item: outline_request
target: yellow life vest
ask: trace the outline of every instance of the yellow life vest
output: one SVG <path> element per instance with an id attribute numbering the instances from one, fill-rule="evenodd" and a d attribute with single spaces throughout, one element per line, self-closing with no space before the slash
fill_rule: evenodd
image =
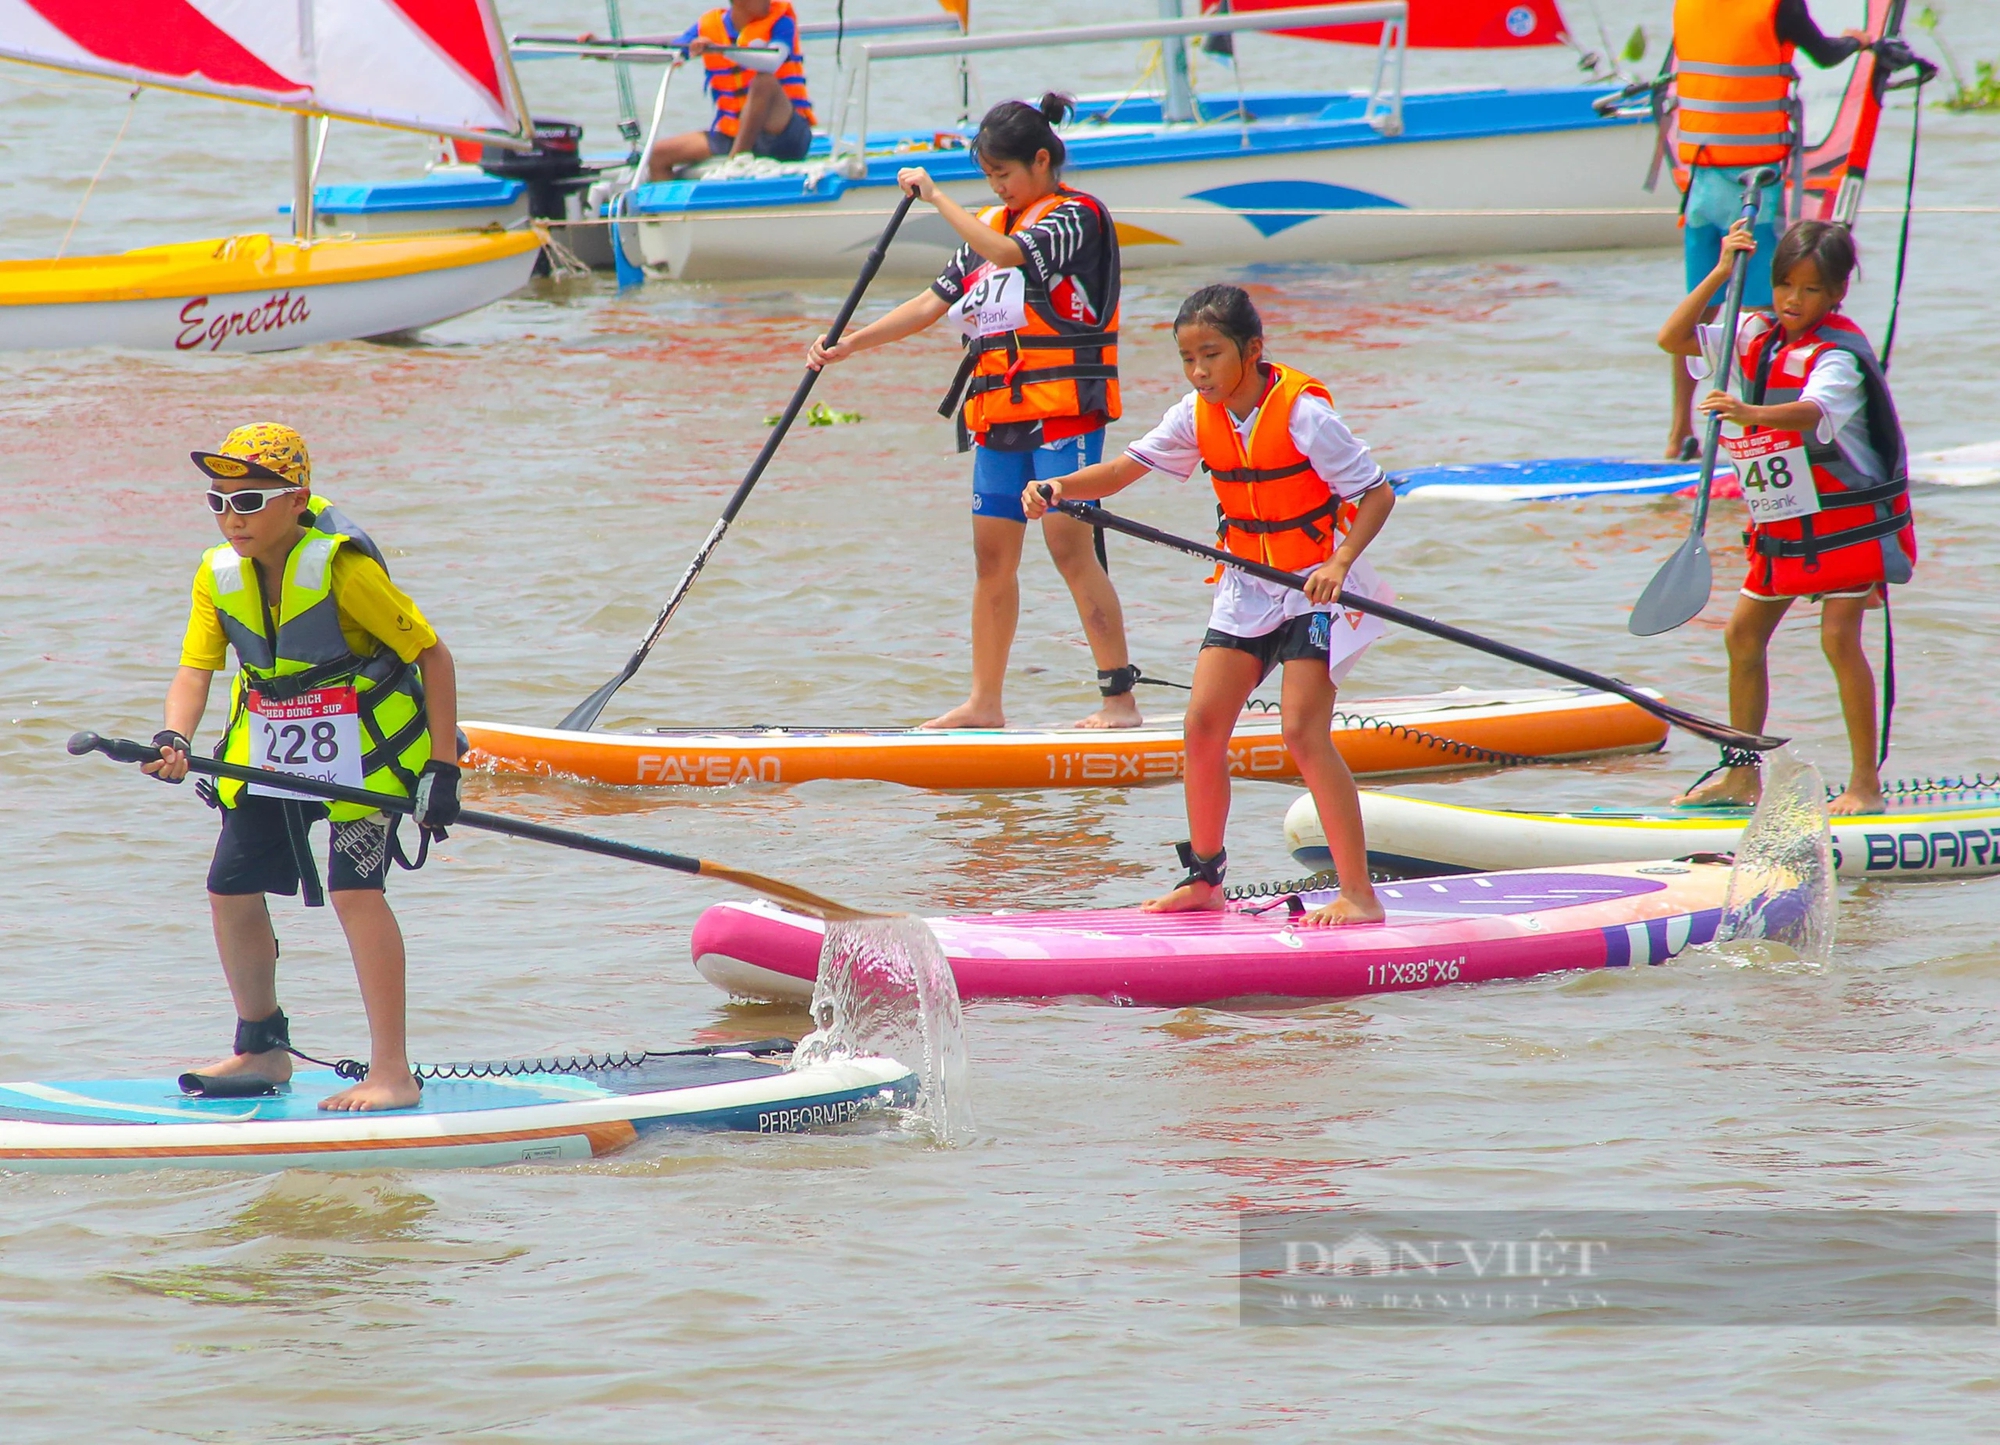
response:
<path id="1" fill-rule="evenodd" d="M 363 742 L 362 772 L 368 790 L 413 797 L 420 771 L 431 755 L 425 701 L 418 669 L 384 646 L 365 659 L 353 654 L 341 629 L 332 587 L 333 557 L 345 545 L 380 560 L 379 552 L 364 534 L 319 529 L 336 525 L 327 509 L 317 512 L 285 562 L 273 634 L 256 567 L 225 542 L 206 551 L 203 559 L 221 625 L 241 664 L 231 686 L 230 721 L 217 755 L 224 761 L 252 767 L 248 692 L 272 699 L 292 698 L 321 687 L 355 687 Z M 357 803 L 328 803 L 330 819 L 339 822 L 367 816 L 374 811 Z M 223 778 L 216 789 L 224 807 L 235 807 L 245 783 Z"/>

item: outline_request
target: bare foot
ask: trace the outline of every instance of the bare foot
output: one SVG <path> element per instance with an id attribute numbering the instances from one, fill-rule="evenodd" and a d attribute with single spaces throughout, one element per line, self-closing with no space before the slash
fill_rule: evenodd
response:
<path id="1" fill-rule="evenodd" d="M 1167 894 L 1142 904 L 1141 911 L 1151 913 L 1162 913 L 1208 911 L 1220 911 L 1225 907 L 1226 899 L 1223 889 L 1201 881 L 1195 881 L 1181 885 Z"/>
<path id="2" fill-rule="evenodd" d="M 406 1069 L 398 1076 L 385 1075 L 379 1078 L 371 1071 L 370 1077 L 321 1101 L 318 1108 L 325 1111 L 365 1111 L 388 1110 L 413 1107 L 421 1101 L 421 1090 L 414 1076 Z"/>
<path id="3" fill-rule="evenodd" d="M 970 701 L 922 724 L 925 729 L 1000 729 L 1006 726 L 1003 713 L 997 707 L 991 708 L 980 707 Z"/>
<path id="4" fill-rule="evenodd" d="M 1382 922 L 1385 918 L 1385 911 L 1371 889 L 1365 901 L 1349 898 L 1344 891 L 1331 903 L 1310 911 L 1298 920 L 1297 926 L 1311 928 L 1331 927 Z"/>
<path id="5" fill-rule="evenodd" d="M 293 1066 L 291 1056 L 281 1048 L 260 1053 L 235 1055 L 193 1071 L 205 1077 L 221 1077 L 240 1076 L 258 1079 L 274 1084 L 285 1084 L 292 1078 Z"/>
<path id="6" fill-rule="evenodd" d="M 1886 808 L 1886 801 L 1880 789 L 1866 789 L 1850 784 L 1841 794 L 1829 802 L 1827 810 L 1830 816 L 1879 815 Z"/>
<path id="7" fill-rule="evenodd" d="M 1105 699 L 1099 710 L 1074 724 L 1074 728 L 1087 730 L 1136 728 L 1142 725 L 1143 719 L 1132 694 L 1128 693 Z"/>
<path id="8" fill-rule="evenodd" d="M 1732 768 L 1721 771 L 1705 782 L 1673 799 L 1673 807 L 1716 807 L 1733 806 L 1754 807 L 1761 794 L 1761 784 L 1756 768 Z"/>

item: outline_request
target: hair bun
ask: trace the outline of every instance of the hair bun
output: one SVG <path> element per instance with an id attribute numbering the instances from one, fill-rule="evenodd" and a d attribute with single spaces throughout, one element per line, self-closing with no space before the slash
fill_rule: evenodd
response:
<path id="1" fill-rule="evenodd" d="M 1058 125 L 1075 113 L 1076 105 L 1074 97 L 1064 93 L 1051 91 L 1044 94 L 1040 101 L 1038 109 L 1051 126 Z"/>

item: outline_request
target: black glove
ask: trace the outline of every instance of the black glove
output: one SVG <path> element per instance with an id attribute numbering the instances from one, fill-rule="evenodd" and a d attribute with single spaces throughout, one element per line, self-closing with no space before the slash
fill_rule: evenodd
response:
<path id="1" fill-rule="evenodd" d="M 458 820 L 461 811 L 459 796 L 460 768 L 454 763 L 433 759 L 424 764 L 414 799 L 413 820 L 422 828 L 436 836 L 442 836 L 442 830 Z"/>
<path id="2" fill-rule="evenodd" d="M 154 735 L 152 742 L 156 748 L 169 747 L 185 755 L 191 753 L 191 741 L 182 734 L 172 729 L 163 729 Z M 162 779 L 177 784 L 185 781 L 185 779 Z"/>

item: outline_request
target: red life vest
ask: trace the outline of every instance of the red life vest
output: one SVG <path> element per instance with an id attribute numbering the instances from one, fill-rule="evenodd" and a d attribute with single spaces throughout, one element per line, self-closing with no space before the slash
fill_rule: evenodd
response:
<path id="1" fill-rule="evenodd" d="M 1000 205 L 981 212 L 981 220 L 1006 236 L 1034 225 L 1065 204 L 1084 206 L 1096 212 L 1104 240 L 1106 263 L 1088 292 L 1066 275 L 1048 287 L 1023 274 L 1023 321 L 1014 329 L 968 338 L 959 373 L 939 410 L 946 417 L 956 412 L 962 394 L 966 430 L 980 436 L 997 424 L 1098 417 L 1107 422 L 1122 416 L 1117 354 L 1121 277 L 1115 226 L 1102 202 L 1063 186 L 1011 218 Z M 969 289 L 983 271 L 1002 268 L 981 267 L 966 279 Z"/>
<path id="2" fill-rule="evenodd" d="M 731 34 L 727 25 L 729 8 L 725 6 L 703 13 L 698 23 L 698 36 L 716 46 L 764 44 L 772 41 L 774 28 L 788 16 L 794 21 L 792 49 L 775 74 L 797 113 L 810 125 L 817 123 L 807 93 L 802 54 L 797 45 L 796 14 L 788 0 L 775 0 L 765 18 L 745 23 L 737 33 Z M 711 128 L 714 133 L 733 138 L 738 134 L 740 113 L 754 73 L 726 55 L 704 52 L 705 83 L 714 101 L 715 113 Z"/>
<path id="3" fill-rule="evenodd" d="M 1744 586 L 1765 596 L 1799 596 L 1855 589 L 1878 583 L 1903 584 L 1912 578 L 1917 546 L 1908 493 L 1906 448 L 1900 425 L 1881 367 L 1859 326 L 1835 313 L 1793 341 L 1777 323 L 1739 348 L 1739 359 L 1751 405 L 1782 405 L 1800 398 L 1813 366 L 1833 349 L 1853 355 L 1861 370 L 1866 398 L 1864 413 L 1872 449 L 1887 480 L 1877 481 L 1851 464 L 1834 444 L 1819 442 L 1816 429 L 1801 436 L 1822 510 L 1806 517 L 1754 524 L 1745 535 L 1751 570 Z"/>
<path id="4" fill-rule="evenodd" d="M 1793 45 L 1778 38 L 1776 25 L 1779 0 L 1677 0 L 1674 10 L 1674 84 L 1678 157 L 1683 166 L 1741 167 L 1786 160 L 1798 140 L 1793 94 Z"/>
<path id="5" fill-rule="evenodd" d="M 1289 422 L 1299 396 L 1314 395 L 1331 405 L 1331 393 L 1324 384 L 1297 370 L 1265 362 L 1271 375 L 1246 445 L 1227 406 L 1195 399 L 1197 444 L 1218 498 L 1219 545 L 1235 555 L 1295 573 L 1311 570 L 1330 558 L 1354 514 L 1354 506 L 1343 503 L 1292 440 Z"/>

